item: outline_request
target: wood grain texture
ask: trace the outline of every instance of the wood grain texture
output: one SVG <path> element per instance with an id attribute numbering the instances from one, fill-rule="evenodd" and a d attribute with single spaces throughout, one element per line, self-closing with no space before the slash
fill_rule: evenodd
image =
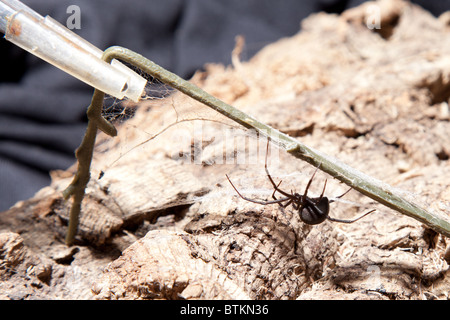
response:
<path id="1" fill-rule="evenodd" d="M 377 208 L 377 212 L 351 225 L 341 225 L 328 222 L 315 226 L 305 226 L 294 211 L 274 205 L 263 206 L 245 201 L 238 197 L 225 178 L 227 173 L 240 191 L 253 198 L 269 199 L 273 189 L 264 172 L 265 142 L 261 143 L 263 153 L 227 138 L 230 123 L 179 93 L 168 98 L 140 103 L 134 117 L 118 127 L 118 137 L 111 139 L 101 134 L 98 139 L 92 174 L 83 206 L 76 252 L 66 252 L 61 245 L 67 222 L 68 203 L 63 202 L 61 192 L 71 180 L 73 169 L 52 174 L 52 183 L 29 200 L 20 203 L 0 215 L 0 237 L 0 258 L 0 262 L 15 270 L 16 274 L 2 272 L 2 293 L 6 298 L 44 296 L 108 299 L 447 299 L 450 291 L 447 239 L 425 228 L 417 221 L 382 207 L 353 191 L 343 197 L 347 201 L 331 203 L 330 216 L 348 219 L 367 209 Z M 406 197 L 448 218 L 450 210 L 449 168 L 450 124 L 448 101 L 450 97 L 450 28 L 444 15 L 438 19 L 416 6 L 403 1 L 380 1 L 382 30 L 369 30 L 366 25 L 368 3 L 339 15 L 315 14 L 304 20 L 298 34 L 269 45 L 248 62 L 234 61 L 234 66 L 208 65 L 191 80 L 208 92 L 303 142 L 395 187 Z M 282 180 L 282 190 L 302 192 L 314 169 L 284 153 L 269 155 L 269 169 L 276 182 Z M 311 195 L 319 195 L 327 178 L 327 195 L 331 197 L 344 193 L 346 188 L 319 172 L 310 188 Z M 26 278 L 26 263 L 14 243 L 40 258 L 44 277 Z M 172 127 L 156 138 L 127 152 L 176 120 L 175 108 L 183 119 L 199 116 L 215 121 L 184 122 Z M 63 283 L 74 285 L 75 269 L 83 276 L 83 295 L 60 290 Z M 22 296 L 15 288 L 31 281 L 39 284 Z M 238 142 L 256 140 L 242 131 L 234 131 Z M 234 155 L 247 155 L 246 164 L 238 164 Z M 55 270 L 45 276 L 45 265 Z"/>

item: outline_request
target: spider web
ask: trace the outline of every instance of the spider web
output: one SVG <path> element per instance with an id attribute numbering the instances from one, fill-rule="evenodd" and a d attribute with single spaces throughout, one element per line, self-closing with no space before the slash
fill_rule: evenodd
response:
<path id="1" fill-rule="evenodd" d="M 115 125 L 120 124 L 133 117 L 136 111 L 137 104 L 133 103 L 126 99 L 120 99 L 107 95 L 105 95 L 102 112 L 102 116 L 107 120 L 115 124 Z M 148 81 L 144 89 L 144 93 L 141 100 L 158 100 L 166 98 L 172 94 L 175 90 L 169 86 L 131 65 L 126 65 L 131 69 Z"/>
<path id="2" fill-rule="evenodd" d="M 145 90 L 145 95 L 138 104 L 126 99 L 122 100 L 109 96 L 105 97 L 102 116 L 115 125 L 121 138 L 120 142 L 114 146 L 118 151 L 108 156 L 108 160 L 95 168 L 95 161 L 93 165 L 95 170 L 100 171 L 100 175 L 121 161 L 125 161 L 130 154 L 142 148 L 150 148 L 152 144 L 167 140 L 167 145 L 172 144 L 173 148 L 170 157 L 184 162 L 203 165 L 224 164 L 249 163 L 256 161 L 260 164 L 264 165 L 265 145 L 257 146 L 257 160 L 250 160 L 246 149 L 253 147 L 257 134 L 244 129 L 226 117 L 139 70 L 135 70 L 148 81 Z M 106 152 L 107 148 L 102 148 L 101 143 L 97 145 L 96 152 Z M 139 122 L 138 118 L 148 119 L 144 122 Z M 106 140 L 116 139 L 107 136 Z"/>
<path id="3" fill-rule="evenodd" d="M 231 164 L 241 164 L 253 166 L 253 170 L 258 171 L 258 175 L 265 178 L 266 174 L 264 170 L 266 150 L 266 140 L 259 137 L 253 132 L 242 129 L 231 120 L 208 107 L 197 102 L 158 80 L 136 69 L 142 77 L 148 80 L 145 90 L 145 95 L 140 103 L 136 104 L 128 100 L 122 100 L 108 96 L 104 100 L 103 116 L 115 125 L 120 134 L 126 132 L 125 136 L 134 137 L 140 135 L 139 139 L 122 139 L 119 144 L 114 145 L 118 152 L 111 154 L 106 162 L 94 169 L 95 178 L 95 170 L 100 171 L 99 178 L 112 167 L 123 161 L 127 161 L 127 157 L 133 152 L 138 152 L 142 148 L 151 147 L 151 144 L 160 143 L 167 140 L 167 144 L 174 144 L 174 149 L 170 157 L 186 162 L 200 165 Z M 242 194 L 264 198 L 268 198 L 274 191 L 269 182 L 262 185 L 245 175 L 242 179 L 233 178 L 237 183 Z M 297 171 L 287 173 L 282 170 L 273 175 L 278 181 L 283 180 L 289 187 L 289 180 L 299 181 L 308 180 L 313 172 L 301 172 Z M 155 115 L 155 119 L 159 119 L 161 113 L 166 114 L 165 121 L 155 124 L 150 121 L 143 126 L 132 121 L 140 108 L 147 110 L 150 116 Z M 279 150 L 271 145 L 269 163 L 273 162 L 270 170 L 277 169 L 281 161 L 276 161 Z M 334 201 L 360 207 L 359 203 L 345 199 L 332 198 Z M 251 145 L 257 145 L 256 150 L 243 150 L 236 146 L 236 140 L 244 143 L 244 149 Z M 222 130 L 209 132 L 209 124 L 221 126 Z M 175 142 L 177 135 L 181 142 L 192 141 L 183 145 Z M 255 155 L 256 160 L 247 158 Z M 304 192 L 303 188 L 297 192 Z M 108 140 L 114 139 L 108 136 Z M 322 191 L 319 186 L 318 192 Z M 196 199 L 200 201 L 202 197 Z"/>

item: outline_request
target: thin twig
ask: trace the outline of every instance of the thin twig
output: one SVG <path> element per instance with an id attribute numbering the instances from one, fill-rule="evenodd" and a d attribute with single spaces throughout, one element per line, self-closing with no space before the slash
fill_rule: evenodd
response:
<path id="1" fill-rule="evenodd" d="M 309 163 L 365 195 L 396 211 L 409 216 L 423 223 L 432 229 L 450 238 L 450 222 L 424 209 L 400 196 L 392 187 L 357 170 L 352 168 L 338 160 L 326 155 L 303 144 L 297 140 L 265 124 L 209 94 L 195 85 L 164 69 L 143 56 L 125 48 L 115 46 L 107 49 L 103 55 L 103 59 L 109 63 L 113 59 L 125 61 L 196 100 L 208 106 L 246 128 L 255 130 L 294 156 Z M 78 158 L 80 168 L 82 159 Z M 91 104 L 90 108 L 95 107 Z"/>
<path id="2" fill-rule="evenodd" d="M 79 216 L 81 209 L 81 204 L 85 194 L 85 190 L 90 178 L 90 169 L 96 138 L 98 128 L 110 136 L 116 136 L 117 134 L 115 127 L 101 116 L 104 97 L 104 93 L 96 89 L 94 92 L 91 103 L 87 110 L 88 124 L 83 140 L 75 154 L 78 161 L 78 167 L 76 175 L 69 186 L 64 190 L 63 195 L 66 200 L 73 195 L 73 203 L 70 211 L 68 229 L 66 236 L 66 245 L 72 245 L 77 231 L 79 220 Z"/>

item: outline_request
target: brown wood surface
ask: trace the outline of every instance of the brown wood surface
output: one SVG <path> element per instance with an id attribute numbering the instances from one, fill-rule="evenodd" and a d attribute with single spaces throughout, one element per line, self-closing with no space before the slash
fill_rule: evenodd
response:
<path id="1" fill-rule="evenodd" d="M 18 299 L 44 298 L 99 299 L 247 299 L 447 299 L 450 291 L 447 239 L 425 228 L 418 222 L 375 203 L 353 191 L 344 197 L 350 202 L 332 202 L 330 216 L 350 219 L 365 210 L 376 208 L 375 213 L 351 225 L 336 224 L 328 221 L 316 226 L 304 225 L 294 211 L 274 205 L 263 206 L 240 200 L 226 179 L 225 174 L 249 197 L 269 199 L 273 188 L 264 173 L 265 142 L 260 143 L 261 154 L 251 153 L 245 143 L 231 145 L 225 134 L 231 130 L 240 134 L 238 141 L 256 141 L 224 119 L 180 94 L 174 94 L 165 99 L 145 101 L 137 107 L 135 117 L 117 126 L 119 135 L 113 139 L 99 134 L 92 169 L 92 175 L 84 202 L 76 247 L 67 248 L 64 244 L 70 202 L 64 202 L 61 193 L 71 180 L 75 168 L 52 173 L 52 184 L 29 199 L 0 214 L 0 297 Z M 417 6 L 401 1 L 380 1 L 382 29 L 369 30 L 366 25 L 369 2 L 340 15 L 314 14 L 302 22 L 302 32 L 269 45 L 248 62 L 239 62 L 236 48 L 232 66 L 208 65 L 205 72 L 197 73 L 192 80 L 208 92 L 301 141 L 397 188 L 407 197 L 440 214 L 448 215 L 450 211 L 450 114 L 448 105 L 450 94 L 450 18 L 446 12 L 438 20 Z M 280 152 L 278 159 L 271 153 L 268 168 L 276 181 L 283 180 L 282 190 L 302 192 L 314 168 Z M 328 178 L 327 195 L 333 197 L 345 191 L 345 187 L 318 171 L 310 191 L 313 196 L 321 193 L 324 181 Z M 177 120 L 175 110 L 178 114 L 178 121 L 198 117 L 209 121 L 186 121 L 173 126 L 154 139 L 128 152 L 132 148 Z M 239 152 L 248 156 L 246 164 L 220 164 Z M 196 129 L 202 128 L 202 134 L 188 135 Z"/>

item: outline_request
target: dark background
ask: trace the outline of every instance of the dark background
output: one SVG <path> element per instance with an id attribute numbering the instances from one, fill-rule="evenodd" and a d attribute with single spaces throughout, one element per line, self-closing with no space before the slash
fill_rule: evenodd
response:
<path id="1" fill-rule="evenodd" d="M 21 1 L 43 16 L 49 15 L 64 25 L 71 14 L 66 12 L 68 5 L 78 5 L 81 10 L 81 29 L 74 31 L 102 50 L 112 45 L 121 45 L 139 53 L 186 79 L 208 62 L 229 64 L 236 35 L 245 35 L 246 45 L 243 60 L 249 59 L 264 46 L 280 38 L 296 34 L 300 29 L 300 21 L 312 13 L 321 11 L 339 13 L 346 9 L 361 4 L 362 0 L 147 0 L 24 0 Z M 6 210 L 16 202 L 30 197 L 41 188 L 49 184 L 49 170 L 65 169 L 75 162 L 74 151 L 80 143 L 86 126 L 85 112 L 93 92 L 92 88 L 15 46 L 4 39 L 0 39 L 0 211 Z M 450 8 L 450 0 L 413 1 L 437 16 Z"/>

